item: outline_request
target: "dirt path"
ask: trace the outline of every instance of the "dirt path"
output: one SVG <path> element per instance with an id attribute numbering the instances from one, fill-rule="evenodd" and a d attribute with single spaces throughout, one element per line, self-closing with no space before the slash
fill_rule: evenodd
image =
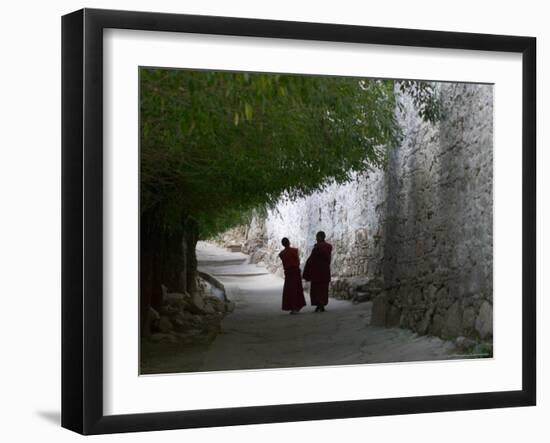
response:
<path id="1" fill-rule="evenodd" d="M 453 358 L 454 345 L 435 337 L 419 336 L 407 330 L 382 328 L 370 326 L 372 303 L 353 304 L 347 301 L 330 299 L 326 313 L 313 313 L 312 307 L 308 305 L 297 315 L 291 315 L 281 310 L 281 298 L 283 279 L 268 272 L 265 268 L 248 264 L 248 256 L 240 253 L 232 253 L 207 243 L 200 242 L 197 251 L 200 268 L 213 275 L 225 285 L 228 297 L 237 304 L 235 310 L 223 320 L 221 333 L 208 348 L 203 356 L 199 371 L 353 364 L 387 362 L 432 360 Z M 308 293 L 305 297 L 309 304 Z"/>

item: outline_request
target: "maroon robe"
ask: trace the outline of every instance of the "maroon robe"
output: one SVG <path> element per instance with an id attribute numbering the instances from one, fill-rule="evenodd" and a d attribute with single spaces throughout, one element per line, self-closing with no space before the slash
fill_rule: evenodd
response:
<path id="1" fill-rule="evenodd" d="M 331 280 L 331 274 L 330 269 L 332 246 L 328 243 L 324 241 L 320 241 L 315 244 L 309 258 L 307 259 L 304 270 L 304 279 L 311 282 L 310 289 L 311 305 L 323 306 L 328 304 L 328 294 L 329 284 Z"/>
<path id="2" fill-rule="evenodd" d="M 302 284 L 298 249 L 290 247 L 287 247 L 278 254 L 282 261 L 285 275 L 284 288 L 283 286 L 282 309 L 285 310 L 297 311 L 306 305 Z"/>

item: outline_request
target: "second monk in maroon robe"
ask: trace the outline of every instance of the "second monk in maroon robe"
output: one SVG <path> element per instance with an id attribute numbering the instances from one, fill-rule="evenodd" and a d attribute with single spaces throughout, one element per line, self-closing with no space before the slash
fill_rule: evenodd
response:
<path id="1" fill-rule="evenodd" d="M 325 241 L 325 233 L 321 231 L 316 234 L 317 241 L 306 263 L 304 270 L 304 279 L 311 282 L 310 290 L 311 306 L 317 306 L 316 311 L 324 311 L 324 306 L 328 304 L 328 294 L 329 284 L 331 280 L 331 273 L 330 269 L 332 246 Z"/>
<path id="2" fill-rule="evenodd" d="M 279 256 L 282 261 L 285 275 L 282 303 L 282 309 L 294 313 L 298 312 L 302 307 L 306 305 L 301 278 L 301 274 L 299 256 L 297 248 L 290 247 L 290 243 L 287 238 L 283 238 L 282 243 L 285 249 L 279 253 Z"/>

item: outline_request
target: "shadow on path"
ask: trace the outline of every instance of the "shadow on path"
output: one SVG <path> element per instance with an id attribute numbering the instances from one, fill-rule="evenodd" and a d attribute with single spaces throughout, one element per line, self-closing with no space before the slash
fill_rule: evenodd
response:
<path id="1" fill-rule="evenodd" d="M 291 315 L 281 310 L 283 279 L 268 272 L 265 268 L 248 263 L 248 256 L 241 253 L 234 253 L 205 242 L 199 242 L 197 253 L 200 269 L 212 274 L 225 285 L 228 297 L 236 304 L 235 311 L 223 320 L 221 333 L 209 347 L 204 356 L 199 371 L 276 368 L 391 362 L 436 360 L 453 358 L 454 345 L 435 337 L 419 336 L 407 330 L 382 328 L 370 326 L 372 303 L 353 304 L 348 301 L 330 299 L 326 313 L 313 313 L 312 306 L 307 306 L 297 315 Z"/>

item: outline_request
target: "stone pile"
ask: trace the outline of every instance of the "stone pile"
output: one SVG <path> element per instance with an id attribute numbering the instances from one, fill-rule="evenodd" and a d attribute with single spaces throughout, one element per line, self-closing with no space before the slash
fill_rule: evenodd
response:
<path id="1" fill-rule="evenodd" d="M 187 344 L 211 342 L 221 330 L 221 321 L 226 314 L 232 312 L 235 304 L 225 298 L 225 293 L 218 290 L 202 279 L 198 279 L 198 290 L 195 294 L 181 293 L 168 293 L 164 287 L 163 305 L 158 312 L 151 307 L 149 316 L 151 333 L 149 339 L 155 343 L 183 343 Z"/>
<path id="2" fill-rule="evenodd" d="M 338 299 L 349 300 L 355 303 L 361 303 L 371 301 L 378 295 L 383 292 L 384 284 L 380 279 L 373 278 L 373 279 L 363 276 L 355 276 L 357 277 L 337 278 L 332 281 L 330 287 L 330 292 L 332 296 Z"/>

